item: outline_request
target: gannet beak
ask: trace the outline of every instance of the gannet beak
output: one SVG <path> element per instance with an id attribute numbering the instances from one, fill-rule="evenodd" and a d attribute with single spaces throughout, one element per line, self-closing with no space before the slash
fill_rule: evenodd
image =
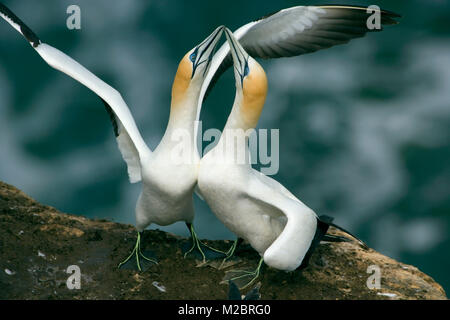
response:
<path id="1" fill-rule="evenodd" d="M 236 81 L 241 83 L 241 89 L 243 85 L 243 81 L 245 77 L 249 72 L 249 68 L 248 64 L 249 56 L 239 42 L 234 36 L 232 32 L 227 28 L 225 28 L 225 32 L 231 51 L 230 49 L 233 59 Z"/>
<path id="2" fill-rule="evenodd" d="M 207 71 L 208 71 L 217 45 L 223 32 L 224 26 L 220 26 L 213 31 L 206 39 L 195 48 L 191 55 L 190 59 L 194 61 L 193 67 L 192 78 L 193 78 L 198 67 L 206 62 L 206 66 L 203 71 L 203 77 L 206 76 Z"/>

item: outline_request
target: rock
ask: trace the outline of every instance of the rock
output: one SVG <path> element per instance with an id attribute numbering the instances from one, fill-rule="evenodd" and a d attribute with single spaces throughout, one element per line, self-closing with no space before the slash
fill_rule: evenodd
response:
<path id="1" fill-rule="evenodd" d="M 160 263 L 141 273 L 131 270 L 118 270 L 117 266 L 130 252 L 135 243 L 136 235 L 134 226 L 115 223 L 104 220 L 94 220 L 62 213 L 51 207 L 40 204 L 12 186 L 0 182 L 0 299 L 227 299 L 229 287 L 220 283 L 227 269 L 220 270 L 211 263 L 197 268 L 198 260 L 184 259 L 180 247 L 188 240 L 157 230 L 143 232 L 143 250 L 151 249 L 156 255 Z M 301 272 L 287 273 L 267 268 L 262 271 L 260 295 L 264 299 L 446 299 L 445 292 L 439 284 L 413 266 L 402 264 L 371 249 L 365 250 L 356 242 L 322 243 L 312 257 L 309 267 Z M 258 255 L 244 247 L 239 253 L 239 261 L 228 268 L 255 268 L 258 261 Z M 81 273 L 81 288 L 70 290 L 65 282 L 71 275 L 65 271 L 72 265 L 79 266 Z M 369 289 L 366 283 L 372 272 L 367 273 L 368 266 L 378 266 L 381 274 L 381 289 Z M 226 250 L 231 243 L 224 241 L 207 241 L 209 245 Z M 343 235 L 338 230 L 332 229 L 332 234 Z"/>

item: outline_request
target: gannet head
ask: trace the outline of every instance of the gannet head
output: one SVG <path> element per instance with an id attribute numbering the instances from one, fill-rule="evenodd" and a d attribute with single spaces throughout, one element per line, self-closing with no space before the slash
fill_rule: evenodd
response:
<path id="1" fill-rule="evenodd" d="M 236 81 L 237 99 L 241 99 L 240 104 L 240 115 L 248 127 L 255 127 L 259 118 L 265 102 L 268 87 L 267 78 L 264 70 L 259 63 L 250 56 L 248 54 L 240 44 L 229 29 L 225 27 L 225 32 L 233 59 L 235 79 Z"/>
<path id="2" fill-rule="evenodd" d="M 199 92 L 204 79 L 209 69 L 215 49 L 219 41 L 223 31 L 224 26 L 221 26 L 216 29 L 203 41 L 198 45 L 186 53 L 180 62 L 178 68 L 174 81 L 172 89 L 172 102 L 176 104 L 186 98 L 189 93 L 194 94 Z M 189 90 L 189 88 L 193 88 L 195 90 Z"/>

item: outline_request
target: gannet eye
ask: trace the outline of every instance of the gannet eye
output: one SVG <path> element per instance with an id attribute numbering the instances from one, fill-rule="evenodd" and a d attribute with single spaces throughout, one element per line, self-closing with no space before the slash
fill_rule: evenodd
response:
<path id="1" fill-rule="evenodd" d="M 249 74 L 249 70 L 248 61 L 246 61 L 246 64 L 244 68 L 244 72 L 243 77 L 245 77 Z"/>
<path id="2" fill-rule="evenodd" d="M 192 54 L 191 52 L 190 58 L 189 56 L 190 61 L 194 63 L 196 59 L 197 55 L 197 48 Z"/>

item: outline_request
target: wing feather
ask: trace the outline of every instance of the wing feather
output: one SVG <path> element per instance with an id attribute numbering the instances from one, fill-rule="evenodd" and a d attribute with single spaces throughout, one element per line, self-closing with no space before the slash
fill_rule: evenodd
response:
<path id="1" fill-rule="evenodd" d="M 233 33 L 240 42 L 248 54 L 255 58 L 272 59 L 270 58 L 290 57 L 310 53 L 337 45 L 347 43 L 352 39 L 363 37 L 366 33 L 382 30 L 368 30 L 367 25 L 367 20 L 372 13 L 367 13 L 367 8 L 354 6 L 325 5 L 327 6 L 298 6 L 278 11 L 242 26 Z M 203 84 L 200 96 L 197 114 L 198 121 L 203 101 L 208 95 L 220 77 L 233 63 L 229 51 L 228 43 L 225 43 L 216 54 Z M 399 23 L 395 19 L 401 16 L 390 11 L 380 10 L 381 25 L 391 25 Z"/>
<path id="2" fill-rule="evenodd" d="M 128 167 L 129 178 L 132 183 L 137 182 L 141 180 L 140 161 L 150 156 L 151 152 L 143 140 L 129 109 L 119 92 L 104 82 L 80 64 L 59 50 L 47 44 L 41 42 L 35 33 L 30 29 L 11 11 L 7 7 L 0 3 L 0 16 L 6 21 L 15 29 L 22 34 L 43 59 L 52 67 L 66 74 L 84 85 L 98 95 L 104 103 L 111 118 L 119 148 Z"/>

